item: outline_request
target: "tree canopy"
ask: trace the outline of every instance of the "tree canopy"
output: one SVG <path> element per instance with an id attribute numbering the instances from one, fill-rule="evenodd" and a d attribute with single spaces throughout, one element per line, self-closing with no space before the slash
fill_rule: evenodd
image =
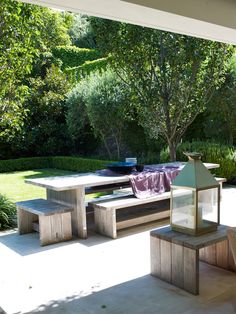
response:
<path id="1" fill-rule="evenodd" d="M 119 159 L 120 156 L 121 146 L 125 121 L 125 117 L 126 107 L 128 107 L 130 96 L 129 92 L 122 81 L 118 78 L 112 70 L 109 69 L 101 73 L 96 72 L 80 82 L 72 91 L 69 95 L 67 102 L 69 106 L 68 117 L 67 121 L 72 134 L 76 136 L 87 119 L 94 130 L 95 134 L 101 139 L 105 147 L 110 158 L 112 158 L 111 147 L 114 142 L 116 154 Z"/>
<path id="2" fill-rule="evenodd" d="M 0 136 L 9 139 L 15 135 L 23 125 L 23 121 L 26 113 L 23 104 L 28 94 L 27 78 L 31 73 L 34 65 L 42 53 L 44 53 L 54 46 L 61 44 L 67 44 L 71 42 L 65 26 L 68 21 L 59 14 L 55 13 L 48 9 L 33 5 L 25 4 L 21 2 L 8 0 L 0 0 L 0 35 L 1 39 L 0 44 Z"/>
<path id="3" fill-rule="evenodd" d="M 214 91 L 224 80 L 224 73 L 227 67 L 227 62 L 232 53 L 232 49 L 228 45 L 172 33 L 106 20 L 92 19 L 92 24 L 96 33 L 96 40 L 105 53 L 110 54 L 112 65 L 117 73 L 133 92 L 133 103 L 137 109 L 140 124 L 147 130 L 151 137 L 156 139 L 161 135 L 168 143 L 172 161 L 176 159 L 176 147 L 189 125 L 193 122 L 197 115 L 204 110 Z"/>

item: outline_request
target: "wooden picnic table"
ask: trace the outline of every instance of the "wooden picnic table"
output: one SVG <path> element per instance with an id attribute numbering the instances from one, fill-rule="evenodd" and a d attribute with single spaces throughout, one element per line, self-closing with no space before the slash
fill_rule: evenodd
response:
<path id="1" fill-rule="evenodd" d="M 74 235 L 80 238 L 87 238 L 86 208 L 85 201 L 85 195 L 89 188 L 90 188 L 89 192 L 94 191 L 94 192 L 99 191 L 99 188 L 106 190 L 107 189 L 117 189 L 118 187 L 127 186 L 129 183 L 129 176 L 127 175 L 107 176 L 96 173 L 79 173 L 71 175 L 41 178 L 33 179 L 26 179 L 25 183 L 31 184 L 42 187 L 46 188 L 47 199 L 53 201 L 66 205 L 72 206 L 74 209 L 71 216 L 72 222 L 72 231 Z M 218 168 L 220 164 L 206 163 L 205 162 L 205 166 L 210 169 Z M 171 163 L 171 165 L 175 165 L 180 163 Z"/>

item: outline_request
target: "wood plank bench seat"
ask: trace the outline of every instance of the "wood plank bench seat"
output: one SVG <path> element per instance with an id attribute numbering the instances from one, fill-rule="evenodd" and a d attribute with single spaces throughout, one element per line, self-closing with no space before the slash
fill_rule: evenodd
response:
<path id="1" fill-rule="evenodd" d="M 43 199 L 34 199 L 15 203 L 17 206 L 18 226 L 18 230 L 19 234 L 31 233 L 34 230 L 39 232 L 40 238 L 40 242 L 41 246 L 68 240 L 72 239 L 71 216 L 72 208 L 59 203 Z"/>
<path id="2" fill-rule="evenodd" d="M 104 200 L 104 199 L 96 201 L 89 203 L 89 206 L 93 207 L 94 209 L 95 230 L 99 233 L 107 236 L 113 238 L 117 238 L 117 230 L 161 219 L 168 218 L 170 215 L 170 208 L 169 203 L 163 203 L 162 206 L 158 206 L 159 202 L 166 200 L 170 200 L 171 195 L 170 191 L 153 196 L 153 197 L 142 199 L 137 198 L 133 195 L 124 196 L 120 195 L 116 198 Z M 129 212 L 124 215 L 119 215 L 118 212 L 123 209 L 128 209 L 130 208 L 138 208 L 143 210 L 138 210 L 136 215 L 133 211 L 131 216 Z M 216 178 L 218 182 L 222 185 L 222 181 L 223 182 L 227 181 L 223 178 Z M 145 207 L 152 206 L 149 210 Z M 184 192 L 179 191 L 180 194 Z"/>

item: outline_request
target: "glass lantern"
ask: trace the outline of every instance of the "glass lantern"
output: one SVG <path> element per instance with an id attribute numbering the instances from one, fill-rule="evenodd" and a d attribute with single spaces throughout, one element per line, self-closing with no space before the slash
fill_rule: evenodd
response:
<path id="1" fill-rule="evenodd" d="M 170 221 L 172 230 L 193 235 L 198 235 L 217 230 L 216 229 L 219 224 L 220 210 L 220 185 L 204 165 L 201 160 L 201 154 L 197 153 L 184 153 L 190 158 L 188 162 L 179 174 L 173 181 L 171 187 L 171 221 Z"/>

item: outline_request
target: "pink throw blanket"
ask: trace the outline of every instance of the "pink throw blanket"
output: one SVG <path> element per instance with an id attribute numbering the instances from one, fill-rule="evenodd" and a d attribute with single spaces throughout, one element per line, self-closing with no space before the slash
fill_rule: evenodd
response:
<path id="1" fill-rule="evenodd" d="M 131 185 L 133 192 L 136 197 L 141 199 L 155 196 L 156 195 L 170 190 L 170 185 L 171 183 L 179 173 L 183 166 L 182 165 L 178 166 L 169 166 L 154 165 L 150 166 L 145 166 L 144 171 L 140 173 L 134 173 L 129 176 Z"/>

